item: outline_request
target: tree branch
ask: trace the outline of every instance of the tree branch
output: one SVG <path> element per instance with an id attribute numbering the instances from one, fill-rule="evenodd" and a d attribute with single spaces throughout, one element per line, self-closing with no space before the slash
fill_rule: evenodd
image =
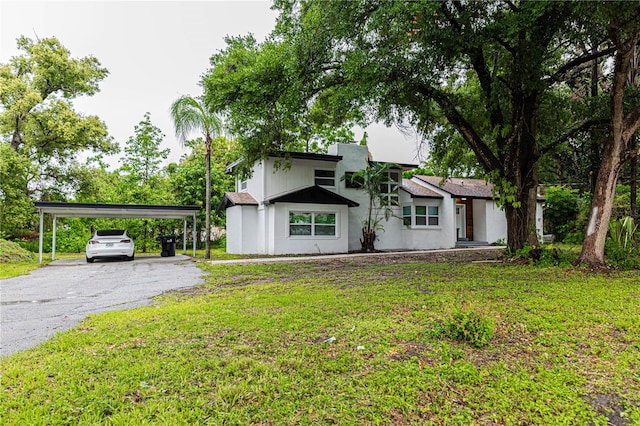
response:
<path id="1" fill-rule="evenodd" d="M 450 124 L 456 128 L 456 129 L 474 152 L 481 165 L 487 172 L 491 172 L 495 170 L 501 170 L 502 166 L 498 159 L 491 150 L 484 142 L 472 126 L 460 113 L 445 93 L 428 86 L 421 85 L 416 89 L 420 95 L 433 100 L 438 104 Z"/>
<path id="2" fill-rule="evenodd" d="M 553 150 L 559 146 L 559 145 L 575 136 L 580 133 L 588 130 L 595 126 L 608 124 L 610 120 L 609 119 L 602 118 L 600 119 L 595 119 L 589 120 L 584 122 L 578 126 L 566 132 L 560 136 L 556 140 L 541 148 L 540 147 L 539 154 L 540 157 Z"/>
<path id="3" fill-rule="evenodd" d="M 563 75 L 573 68 L 588 62 L 611 54 L 615 52 L 616 48 L 615 47 L 611 47 L 604 50 L 591 53 L 587 55 L 581 56 L 570 61 L 561 67 L 553 74 L 549 76 L 548 80 L 552 83 L 558 82 Z"/>

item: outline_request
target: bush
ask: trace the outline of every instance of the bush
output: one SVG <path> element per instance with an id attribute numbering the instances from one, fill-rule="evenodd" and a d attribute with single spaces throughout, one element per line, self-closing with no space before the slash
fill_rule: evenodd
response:
<path id="1" fill-rule="evenodd" d="M 638 244 L 638 232 L 639 228 L 632 217 L 627 216 L 617 220 L 612 219 L 609 225 L 609 230 L 605 244 L 605 253 L 607 260 L 612 266 L 623 269 L 629 269 L 640 268 L 640 248 Z"/>
<path id="2" fill-rule="evenodd" d="M 573 189 L 563 186 L 551 186 L 545 190 L 544 216 L 544 220 L 546 231 L 556 235 L 556 241 L 564 241 L 568 234 L 574 232 L 577 224 L 576 222 L 580 208 L 578 189 Z"/>
<path id="3" fill-rule="evenodd" d="M 485 347 L 493 337 L 494 333 L 494 324 L 488 319 L 484 318 L 475 312 L 470 310 L 466 310 L 457 308 L 451 318 L 447 321 L 439 324 L 435 329 L 433 335 L 438 336 L 443 335 L 451 339 L 466 342 L 477 348 Z"/>
<path id="4" fill-rule="evenodd" d="M 521 249 L 516 251 L 515 255 L 509 256 L 516 259 L 528 259 L 530 263 L 540 266 L 570 266 L 577 260 L 576 255 L 563 250 L 552 244 L 546 244 L 534 247 L 527 244 Z"/>

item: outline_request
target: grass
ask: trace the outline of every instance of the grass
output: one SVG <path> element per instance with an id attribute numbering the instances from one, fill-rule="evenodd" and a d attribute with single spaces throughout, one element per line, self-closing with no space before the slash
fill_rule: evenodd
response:
<path id="1" fill-rule="evenodd" d="M 151 307 L 93 315 L 75 329 L 61 334 L 41 346 L 0 360 L 0 424 L 345 424 L 595 424 L 640 424 L 640 275 L 636 272 L 615 272 L 605 275 L 567 269 L 526 266 L 425 264 L 368 265 L 354 260 L 341 262 L 208 266 L 208 283 L 194 289 L 166 294 Z M 437 332 L 461 311 L 472 312 L 492 324 L 493 338 L 480 349 Z"/>

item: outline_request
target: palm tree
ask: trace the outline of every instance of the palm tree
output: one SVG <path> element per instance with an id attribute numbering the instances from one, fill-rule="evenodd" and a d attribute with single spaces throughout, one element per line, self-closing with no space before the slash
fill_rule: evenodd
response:
<path id="1" fill-rule="evenodd" d="M 375 252 L 376 231 L 383 230 L 382 220 L 388 221 L 394 215 L 392 207 L 398 205 L 398 202 L 389 197 L 389 191 L 382 188 L 389 183 L 389 171 L 393 168 L 399 168 L 399 166 L 391 164 L 385 163 L 370 162 L 367 168 L 353 173 L 350 178 L 352 183 L 356 184 L 369 195 L 369 200 L 367 218 L 363 220 L 362 236 L 361 243 L 363 252 Z"/>
<path id="2" fill-rule="evenodd" d="M 210 239 L 211 229 L 211 158 L 212 142 L 214 138 L 220 136 L 222 133 L 223 126 L 221 118 L 213 112 L 209 111 L 201 100 L 185 95 L 176 100 L 171 106 L 170 111 L 174 124 L 176 135 L 183 145 L 187 140 L 187 137 L 194 132 L 201 132 L 204 137 L 206 150 L 205 158 L 206 172 L 206 204 L 205 208 L 206 212 L 205 228 L 205 259 L 210 259 L 211 255 L 211 243 Z"/>

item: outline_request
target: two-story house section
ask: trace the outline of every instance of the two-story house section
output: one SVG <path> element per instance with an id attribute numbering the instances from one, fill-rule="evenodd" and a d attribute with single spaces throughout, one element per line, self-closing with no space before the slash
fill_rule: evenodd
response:
<path id="1" fill-rule="evenodd" d="M 235 193 L 225 193 L 219 208 L 225 208 L 227 220 L 227 252 L 246 254 L 336 253 L 349 252 L 349 209 L 358 206 L 356 202 L 337 193 L 336 188 L 344 184 L 337 173 L 337 165 L 342 159 L 340 155 L 307 153 L 287 153 L 280 156 L 272 156 L 255 164 L 250 177 L 245 180 L 237 180 Z M 287 164 L 283 164 L 285 156 Z"/>
<path id="2" fill-rule="evenodd" d="M 286 153 L 287 167 L 281 166 L 283 156 L 272 156 L 253 165 L 251 177 L 246 180 L 237 179 L 235 192 L 226 193 L 218 209 L 226 208 L 227 224 L 227 252 L 239 254 L 273 254 L 342 253 L 359 250 L 363 224 L 368 212 L 368 194 L 352 182 L 349 175 L 367 167 L 372 158 L 367 147 L 356 144 L 336 144 L 329 147 L 327 154 L 300 153 Z M 504 213 L 497 205 L 492 185 L 482 180 L 417 176 L 402 180 L 402 169 L 410 165 L 399 165 L 397 169 L 389 169 L 387 181 L 382 185 L 383 194 L 398 204 L 394 208 L 394 217 L 382 222 L 384 229 L 377 231 L 376 248 L 380 250 L 414 250 L 451 248 L 462 245 L 482 245 L 506 239 L 506 219 Z M 542 204 L 539 200 L 536 221 L 538 232 L 542 234 Z"/>

